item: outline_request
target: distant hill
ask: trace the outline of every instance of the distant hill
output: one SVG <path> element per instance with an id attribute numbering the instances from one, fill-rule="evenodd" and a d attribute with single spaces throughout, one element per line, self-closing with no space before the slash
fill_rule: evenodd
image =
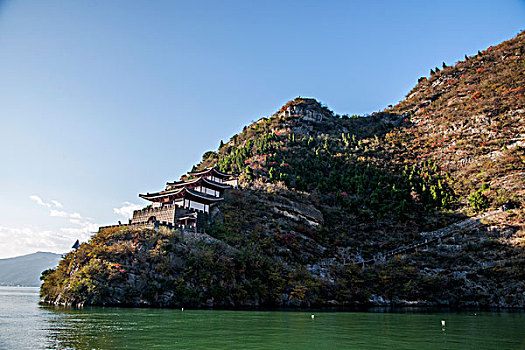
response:
<path id="1" fill-rule="evenodd" d="M 5 259 L 0 259 L 0 285 L 15 286 L 39 286 L 41 272 L 47 269 L 56 267 L 61 258 L 62 255 L 48 252 L 36 252 L 36 253 Z"/>

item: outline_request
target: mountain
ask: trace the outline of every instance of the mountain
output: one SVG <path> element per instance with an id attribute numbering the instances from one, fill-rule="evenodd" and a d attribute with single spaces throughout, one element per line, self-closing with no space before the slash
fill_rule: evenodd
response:
<path id="1" fill-rule="evenodd" d="M 222 171 L 238 174 L 239 188 L 229 192 L 200 239 L 183 239 L 171 230 L 140 230 L 112 228 L 101 231 L 78 249 L 77 254 L 67 254 L 56 270 L 46 272 L 42 292 L 47 302 L 58 304 L 130 305 L 211 307 L 298 307 L 364 305 L 420 305 L 525 307 L 525 198 L 525 129 L 523 119 L 525 112 L 525 33 L 451 66 L 432 69 L 430 77 L 422 77 L 406 98 L 397 105 L 367 116 L 338 116 L 314 99 L 299 97 L 287 103 L 274 114 L 247 126 L 216 151 L 206 152 L 193 171 L 215 166 Z"/>
<path id="2" fill-rule="evenodd" d="M 0 259 L 0 285 L 9 286 L 40 286 L 40 276 L 43 271 L 49 269 L 56 268 L 61 259 L 61 255 L 48 252 L 36 252 L 36 253 L 10 258 L 4 259 Z"/>

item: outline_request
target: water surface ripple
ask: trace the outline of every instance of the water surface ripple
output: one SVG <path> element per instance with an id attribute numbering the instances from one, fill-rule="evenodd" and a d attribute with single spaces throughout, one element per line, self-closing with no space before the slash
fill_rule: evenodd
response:
<path id="1" fill-rule="evenodd" d="M 525 349 L 525 312 L 470 312 L 448 313 L 439 312 L 405 313 L 266 311 L 181 310 L 163 309 L 101 308 L 68 309 L 39 306 L 38 288 L 0 287 L 0 349 L 419 349 Z M 441 319 L 446 321 L 445 329 L 441 325 Z M 313 312 L 316 318 L 311 318 Z"/>

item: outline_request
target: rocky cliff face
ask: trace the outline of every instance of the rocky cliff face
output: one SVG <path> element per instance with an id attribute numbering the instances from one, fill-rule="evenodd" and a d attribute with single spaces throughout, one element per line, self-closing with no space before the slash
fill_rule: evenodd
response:
<path id="1" fill-rule="evenodd" d="M 183 240 L 177 232 L 143 231 L 113 231 L 101 232 L 64 259 L 57 270 L 46 275 L 41 294 L 51 303 L 213 307 L 278 306 L 333 306 L 383 304 L 525 307 L 525 267 L 524 191 L 525 167 L 523 114 L 525 110 L 524 34 L 515 38 L 449 67 L 433 70 L 430 78 L 422 78 L 406 99 L 394 107 L 365 117 L 337 116 L 313 99 L 299 98 L 289 102 L 273 115 L 248 126 L 217 151 L 206 153 L 196 169 L 214 165 L 222 170 L 239 174 L 240 190 L 232 190 L 207 229 L 208 239 L 194 237 Z"/>
<path id="2" fill-rule="evenodd" d="M 300 117 L 302 120 L 312 122 L 321 122 L 329 120 L 333 117 L 333 113 L 326 108 L 321 106 L 315 99 L 307 98 L 301 98 L 299 97 L 289 102 L 281 108 L 280 112 L 277 115 L 277 117 L 289 117 L 291 116 Z"/>
<path id="3" fill-rule="evenodd" d="M 432 159 L 452 175 L 458 183 L 455 189 L 465 195 L 478 188 L 484 183 L 493 189 L 492 193 L 487 193 L 492 202 L 497 199 L 494 191 L 501 197 L 522 197 L 524 188 L 523 183 L 523 148 L 525 140 L 524 120 L 525 110 L 525 71 L 524 67 L 525 51 L 524 45 L 525 35 L 522 33 L 515 38 L 495 47 L 491 47 L 475 56 L 466 58 L 452 67 L 444 66 L 441 70 L 437 69 L 429 78 L 422 78 L 417 86 L 408 94 L 406 99 L 393 108 L 386 111 L 386 114 L 409 116 L 410 123 L 406 123 L 406 129 L 394 131 L 389 137 L 403 143 L 406 147 L 404 151 L 412 158 L 416 157 L 420 160 Z"/>

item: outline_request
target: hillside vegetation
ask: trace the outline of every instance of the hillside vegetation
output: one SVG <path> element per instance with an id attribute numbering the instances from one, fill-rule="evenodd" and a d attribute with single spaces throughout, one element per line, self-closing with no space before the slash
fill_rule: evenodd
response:
<path id="1" fill-rule="evenodd" d="M 273 115 L 255 122 L 214 151 L 206 152 L 195 170 L 213 166 L 239 175 L 240 189 L 229 192 L 217 215 L 207 229 L 206 239 L 184 239 L 169 230 L 105 230 L 63 259 L 57 269 L 46 271 L 41 292 L 46 302 L 64 304 L 242 307 L 379 305 L 386 304 L 525 307 L 525 238 L 524 219 L 525 139 L 523 118 L 525 111 L 525 37 L 523 33 L 515 38 L 451 66 L 432 69 L 430 77 L 422 78 L 402 103 L 369 116 L 339 116 L 313 99 L 296 97 Z"/>

